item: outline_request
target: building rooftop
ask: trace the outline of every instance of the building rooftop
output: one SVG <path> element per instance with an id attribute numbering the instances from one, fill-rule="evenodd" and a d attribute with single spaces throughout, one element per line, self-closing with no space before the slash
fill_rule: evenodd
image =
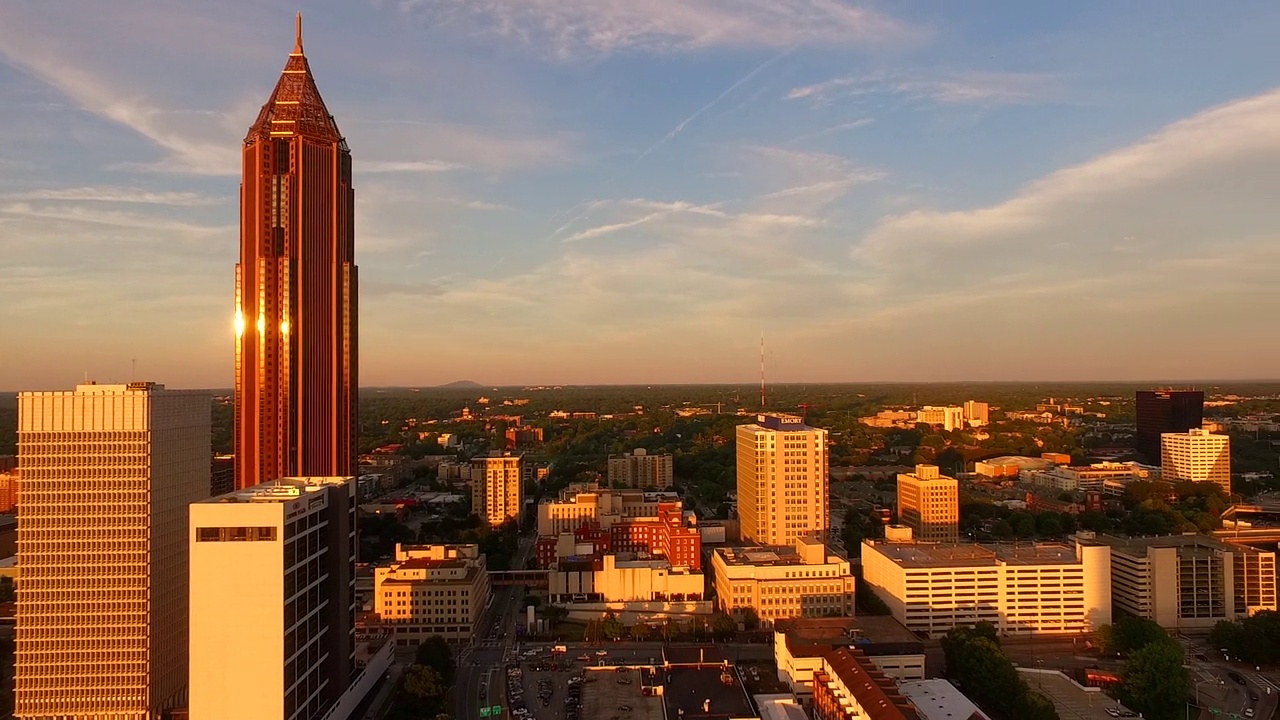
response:
<path id="1" fill-rule="evenodd" d="M 668 718 L 682 718 L 686 720 L 734 720 L 759 717 L 753 708 L 744 686 L 733 664 L 718 667 L 678 667 L 667 670 L 663 694 Z"/>
<path id="2" fill-rule="evenodd" d="M 1150 548 L 1185 548 L 1237 553 L 1259 553 L 1259 549 L 1243 545 L 1227 543 L 1210 536 L 1194 533 L 1184 533 L 1176 535 L 1136 537 L 1127 537 L 1108 535 L 1099 535 L 1094 538 L 1082 538 L 1081 541 L 1087 544 L 1099 544 L 1111 546 L 1113 552 L 1120 552 L 1127 555 L 1145 555 Z"/>
<path id="3" fill-rule="evenodd" d="M 1076 551 L 1072 546 L 1061 543 L 940 544 L 925 543 L 897 543 L 864 541 L 900 566 L 911 568 L 980 566 L 1059 564 L 1076 563 Z"/>
<path id="4" fill-rule="evenodd" d="M 902 682 L 898 686 L 903 696 L 910 700 L 924 720 L 987 720 L 987 716 L 970 700 L 945 678 Z"/>
<path id="5" fill-rule="evenodd" d="M 201 503 L 224 503 L 289 502 L 319 491 L 331 485 L 340 485 L 352 481 L 352 477 L 335 477 L 293 477 L 283 478 L 199 501 Z"/>
<path id="6" fill-rule="evenodd" d="M 1042 469 L 1052 466 L 1052 462 L 1043 458 L 1023 456 L 1000 456 L 978 461 L 991 465 L 1011 465 L 1027 469 Z"/>
<path id="7" fill-rule="evenodd" d="M 907 652 L 923 652 L 922 640 L 891 616 L 861 616 L 857 617 L 778 619 L 774 624 L 775 633 L 783 633 L 787 648 L 793 657 L 816 657 L 824 655 L 832 649 L 840 647 L 855 647 L 872 656 L 886 653 L 877 651 L 876 645 L 895 654 Z"/>
<path id="8" fill-rule="evenodd" d="M 768 695 L 760 694 L 752 696 L 759 711 L 761 720 L 807 720 L 808 716 L 792 695 L 788 694 L 772 694 Z"/>
<path id="9" fill-rule="evenodd" d="M 866 657 L 857 651 L 842 650 L 831 653 L 827 658 L 827 662 L 865 711 L 865 716 L 870 720 L 923 720 L 911 704 L 897 690 L 894 681 L 875 668 Z M 815 684 L 819 680 L 815 674 Z"/>

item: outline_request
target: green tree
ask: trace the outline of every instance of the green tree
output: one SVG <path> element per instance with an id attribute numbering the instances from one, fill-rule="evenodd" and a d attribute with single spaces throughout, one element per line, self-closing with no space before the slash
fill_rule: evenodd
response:
<path id="1" fill-rule="evenodd" d="M 414 663 L 406 669 L 404 679 L 404 691 L 422 706 L 434 706 L 442 700 L 449 686 L 434 668 Z"/>
<path id="2" fill-rule="evenodd" d="M 667 618 L 663 624 L 662 629 L 662 635 L 664 640 L 669 641 L 673 640 L 679 636 L 680 630 L 679 622 L 673 618 Z"/>
<path id="3" fill-rule="evenodd" d="M 652 627 L 642 621 L 631 627 L 630 633 L 633 640 L 640 641 L 644 641 L 648 639 L 652 631 Z"/>
<path id="4" fill-rule="evenodd" d="M 1123 668 L 1121 684 L 1117 693 L 1123 703 L 1151 720 L 1175 720 L 1183 716 L 1186 701 L 1192 690 L 1190 676 L 1183 664 L 1183 650 L 1180 644 L 1166 635 L 1162 640 L 1152 642 L 1133 653 Z"/>
<path id="5" fill-rule="evenodd" d="M 749 607 L 744 609 L 742 613 L 744 626 L 747 631 L 754 631 L 759 629 L 761 623 L 758 613 L 752 608 Z"/>
<path id="6" fill-rule="evenodd" d="M 1055 512 L 1045 512 L 1039 514 L 1036 518 L 1037 531 L 1040 536 L 1045 537 L 1060 537 L 1063 533 L 1063 528 L 1060 514 Z"/>
<path id="7" fill-rule="evenodd" d="M 993 523 L 991 530 L 993 536 L 1000 539 L 1006 539 L 1012 537 L 1015 532 L 1013 527 L 1008 520 L 1002 518 Z"/>
<path id="8" fill-rule="evenodd" d="M 549 626 L 553 629 L 568 615 L 568 611 L 564 608 L 556 605 L 548 605 L 542 611 L 543 618 L 548 622 Z"/>
<path id="9" fill-rule="evenodd" d="M 452 684 L 456 668 L 451 648 L 443 637 L 436 635 L 427 638 L 420 643 L 416 651 L 415 664 L 425 666 L 434 669 L 445 684 Z"/>
<path id="10" fill-rule="evenodd" d="M 623 634 L 624 630 L 624 626 L 612 611 L 608 611 L 604 616 L 600 623 L 601 633 L 604 638 L 610 640 L 618 640 Z"/>
<path id="11" fill-rule="evenodd" d="M 710 629 L 714 637 L 721 640 L 727 640 L 733 637 L 737 631 L 737 623 L 731 615 L 722 611 L 717 611 L 713 617 Z"/>
<path id="12" fill-rule="evenodd" d="M 1019 538 L 1032 538 L 1036 533 L 1036 521 L 1034 516 L 1029 513 L 1021 512 L 1016 512 L 1010 517 L 1009 522 L 1015 535 Z"/>

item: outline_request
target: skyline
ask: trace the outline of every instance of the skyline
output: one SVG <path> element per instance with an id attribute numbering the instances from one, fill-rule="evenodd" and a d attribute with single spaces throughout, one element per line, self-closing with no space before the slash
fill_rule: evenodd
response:
<path id="1" fill-rule="evenodd" d="M 719 384 L 757 379 L 759 333 L 767 335 L 770 383 L 1268 378 L 1280 343 L 1260 322 L 1280 298 L 1269 282 L 1279 259 L 1269 201 L 1280 184 L 1270 170 L 1280 156 L 1280 103 L 1273 36 L 1280 7 L 1182 8 L 1158 18 L 1101 3 L 1052 9 L 997 2 L 980 18 L 937 3 L 891 15 L 875 6 L 811 0 L 767 0 L 743 10 L 727 2 L 547 3 L 488 0 L 469 4 L 407 2 L 304 3 L 308 60 L 354 152 L 357 263 L 362 267 L 362 380 L 365 387 L 435 385 L 468 378 L 490 385 Z M 0 250 L 9 261 L 0 299 L 13 361 L 0 365 L 0 389 L 69 387 L 81 378 L 147 377 L 175 386 L 231 387 L 240 136 L 275 82 L 298 7 L 274 3 L 249 27 L 188 3 L 127 0 L 105 12 L 89 3 L 0 8 L 0 104 L 10 121 L 11 140 L 0 151 Z"/>

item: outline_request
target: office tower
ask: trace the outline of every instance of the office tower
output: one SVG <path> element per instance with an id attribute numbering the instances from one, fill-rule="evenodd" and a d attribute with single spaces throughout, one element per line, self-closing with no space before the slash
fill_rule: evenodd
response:
<path id="1" fill-rule="evenodd" d="M 321 717 L 343 698 L 355 674 L 355 479 L 347 477 L 281 478 L 199 502 L 190 506 L 191 588 L 190 631 L 190 720 L 250 718 L 257 720 L 302 720 Z"/>
<path id="2" fill-rule="evenodd" d="M 497 526 L 509 519 L 519 521 L 523 502 L 521 471 L 521 456 L 493 451 L 489 456 L 473 458 L 471 467 L 472 511 L 488 526 Z"/>
<path id="3" fill-rule="evenodd" d="M 829 475 L 826 430 L 808 427 L 799 416 L 766 414 L 757 416 L 757 423 L 738 426 L 736 434 L 738 508 L 742 541 L 765 545 L 790 546 L 800 537 L 816 533 L 825 538 L 829 525 Z"/>
<path id="4" fill-rule="evenodd" d="M 275 88 L 244 140 L 241 197 L 241 249 L 236 271 L 235 462 L 235 487 L 242 488 L 285 476 L 345 476 L 356 474 L 357 392 L 357 271 L 354 261 L 354 201 L 351 156 L 345 141 L 320 97 L 303 52 L 300 19 L 296 45 Z"/>
<path id="5" fill-rule="evenodd" d="M 374 611 L 385 625 L 389 627 L 398 645 L 415 647 L 430 636 L 438 635 L 450 641 L 469 641 L 481 620 L 490 598 L 490 583 L 486 557 L 476 544 L 407 546 L 397 544 L 394 561 L 389 565 L 376 568 L 374 579 Z"/>
<path id="6" fill-rule="evenodd" d="M 989 407 L 988 403 L 975 401 L 966 401 L 963 406 L 963 417 L 970 427 L 978 427 L 983 426 L 989 423 Z"/>
<path id="7" fill-rule="evenodd" d="M 1157 390 L 1153 391 L 1137 391 L 1135 401 L 1135 416 L 1136 420 L 1135 449 L 1146 463 L 1155 463 L 1161 460 L 1161 435 L 1165 433 L 1179 433 L 1202 427 L 1204 394 L 1200 391 Z"/>
<path id="8" fill-rule="evenodd" d="M 897 495 L 899 522 L 912 529 L 914 539 L 923 542 L 958 542 L 958 482 L 953 478 L 940 475 L 938 466 L 928 465 L 916 465 L 914 473 L 897 474 Z"/>
<path id="9" fill-rule="evenodd" d="M 1196 427 L 1185 432 L 1161 434 L 1161 465 L 1162 479 L 1167 482 L 1189 481 L 1194 482 L 1212 482 L 1221 487 L 1225 496 L 1229 498 L 1231 494 L 1231 472 L 1230 439 L 1227 435 L 1210 433 Z"/>
<path id="10" fill-rule="evenodd" d="M 18 553 L 22 573 L 17 603 L 15 713 L 20 720 L 150 720 L 183 703 L 187 681 L 188 542 L 185 529 L 188 504 L 208 497 L 210 466 L 210 395 L 198 392 L 167 390 L 155 383 L 139 382 L 123 385 L 80 384 L 74 392 L 29 392 L 18 395 L 18 445 L 23 488 Z"/>
<path id="11" fill-rule="evenodd" d="M 673 454 L 649 455 L 645 449 L 637 448 L 631 454 L 611 455 L 607 462 L 607 477 L 610 487 L 665 488 L 673 484 Z"/>

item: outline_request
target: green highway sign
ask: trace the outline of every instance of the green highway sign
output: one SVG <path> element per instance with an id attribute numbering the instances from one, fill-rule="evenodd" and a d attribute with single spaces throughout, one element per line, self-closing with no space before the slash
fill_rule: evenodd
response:
<path id="1" fill-rule="evenodd" d="M 496 717 L 502 715 L 502 706 L 498 705 L 494 705 L 489 708 L 491 716 Z"/>

